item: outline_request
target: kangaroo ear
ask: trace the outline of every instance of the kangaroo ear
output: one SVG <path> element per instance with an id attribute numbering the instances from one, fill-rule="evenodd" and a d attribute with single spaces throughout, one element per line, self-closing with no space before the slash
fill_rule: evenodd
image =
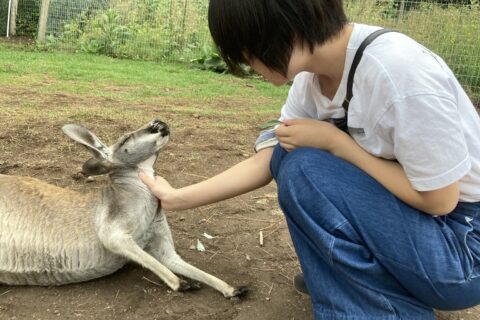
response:
<path id="1" fill-rule="evenodd" d="M 86 175 L 88 176 L 92 176 L 101 175 L 109 173 L 112 169 L 112 163 L 106 160 L 100 160 L 96 158 L 91 158 L 83 164 L 82 168 L 82 172 Z"/>
<path id="2" fill-rule="evenodd" d="M 109 148 L 102 143 L 96 136 L 83 126 L 73 124 L 69 124 L 62 127 L 63 132 L 72 139 L 77 142 L 85 146 L 96 158 L 101 159 L 107 159 L 110 154 Z"/>

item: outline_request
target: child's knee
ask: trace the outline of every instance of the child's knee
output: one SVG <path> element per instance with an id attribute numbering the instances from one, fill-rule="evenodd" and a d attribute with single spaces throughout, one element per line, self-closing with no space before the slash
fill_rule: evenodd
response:
<path id="1" fill-rule="evenodd" d="M 284 157 L 289 153 L 279 145 L 281 144 L 277 144 L 274 149 L 270 163 L 270 170 L 273 177 L 276 181 L 280 171 Z"/>
<path id="2" fill-rule="evenodd" d="M 319 149 L 309 148 L 299 148 L 289 152 L 285 152 L 282 156 L 281 161 L 276 162 L 279 158 L 278 156 L 275 164 L 272 160 L 272 166 L 275 166 L 276 172 L 275 178 L 278 184 L 281 180 L 292 180 L 293 178 L 297 178 L 314 171 L 318 175 L 321 171 L 330 171 L 329 169 L 336 158 L 328 152 Z M 323 176 L 328 175 L 328 172 L 324 174 L 319 174 Z"/>
<path id="3" fill-rule="evenodd" d="M 281 158 L 277 157 L 271 164 L 275 171 L 273 175 L 277 183 L 279 194 L 283 194 L 283 197 L 288 197 L 288 193 L 301 193 L 311 188 L 311 184 L 315 184 L 317 189 L 323 189 L 322 185 L 328 188 L 334 188 L 337 173 L 331 170 L 332 162 L 339 159 L 329 153 L 318 149 L 308 148 L 298 148 L 291 152 L 282 155 L 281 161 L 277 161 Z"/>

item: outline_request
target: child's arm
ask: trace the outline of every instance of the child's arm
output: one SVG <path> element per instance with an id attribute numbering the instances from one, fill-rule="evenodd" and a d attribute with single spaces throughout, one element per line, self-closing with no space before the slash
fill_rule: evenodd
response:
<path id="1" fill-rule="evenodd" d="M 456 182 L 446 187 L 437 190 L 420 192 L 413 188 L 403 168 L 398 162 L 375 157 L 364 150 L 353 140 L 353 139 L 349 138 L 342 147 L 337 147 L 332 150 L 333 154 L 350 162 L 366 172 L 401 200 L 414 207 L 426 213 L 434 215 L 444 215 L 450 213 L 455 208 L 458 203 L 460 194 L 459 183 Z"/>
<path id="2" fill-rule="evenodd" d="M 272 179 L 270 172 L 269 166 L 273 150 L 273 148 L 267 148 L 261 150 L 253 156 L 241 162 L 229 169 L 207 180 L 183 188 L 175 189 L 164 179 L 157 176 L 155 180 L 141 173 L 140 177 L 144 182 L 160 200 L 163 208 L 167 210 L 181 210 L 193 208 L 231 198 L 259 188 L 269 183 Z"/>
<path id="3" fill-rule="evenodd" d="M 450 213 L 458 203 L 460 191 L 458 182 L 437 190 L 422 192 L 415 190 L 411 184 L 402 166 L 397 162 L 375 157 L 359 146 L 350 136 L 328 122 L 309 119 L 301 120 L 287 120 L 276 130 L 278 139 L 282 147 L 290 151 L 302 146 L 315 147 L 325 150 L 357 166 L 371 176 L 401 200 L 422 211 L 434 215 L 444 215 Z"/>

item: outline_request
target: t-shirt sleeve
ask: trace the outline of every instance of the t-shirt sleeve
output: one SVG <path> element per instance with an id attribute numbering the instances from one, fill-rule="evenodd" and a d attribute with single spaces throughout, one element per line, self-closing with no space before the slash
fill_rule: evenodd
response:
<path id="1" fill-rule="evenodd" d="M 315 118 L 316 114 L 316 109 L 315 104 L 308 101 L 311 94 L 311 82 L 312 80 L 310 75 L 306 73 L 300 73 L 295 79 L 291 87 L 290 87 L 287 99 L 281 111 L 281 115 L 279 121 L 281 122 L 287 119 L 296 119 Z M 279 143 L 275 134 L 276 127 L 261 132 L 254 145 L 254 150 L 257 152 L 265 148 L 272 147 Z"/>
<path id="2" fill-rule="evenodd" d="M 459 180 L 468 173 L 471 168 L 471 163 L 467 146 L 461 125 L 461 119 L 455 103 L 449 98 L 428 94 L 421 94 L 402 99 L 394 104 L 390 110 L 394 113 L 394 125 L 393 136 L 395 157 L 403 167 L 414 188 L 419 191 L 430 191 L 445 187 Z"/>
<path id="3" fill-rule="evenodd" d="M 291 119 L 298 119 L 317 118 L 316 106 L 312 99 L 312 89 L 313 75 L 306 73 L 300 73 L 295 79 L 289 91 L 287 99 L 281 111 L 280 121 Z"/>

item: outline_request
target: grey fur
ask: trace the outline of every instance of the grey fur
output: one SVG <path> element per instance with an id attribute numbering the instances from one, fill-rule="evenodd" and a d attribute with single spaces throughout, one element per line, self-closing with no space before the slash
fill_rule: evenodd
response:
<path id="1" fill-rule="evenodd" d="M 88 175 L 109 173 L 111 184 L 100 190 L 84 194 L 57 187 L 32 178 L 0 175 L 0 283 L 12 285 L 59 285 L 90 280 L 114 273 L 130 259 L 151 270 L 173 290 L 184 290 L 196 287 L 191 283 L 181 280 L 175 273 L 207 284 L 218 290 L 227 298 L 243 294 L 246 288 L 234 288 L 223 281 L 192 266 L 181 259 L 175 251 L 172 237 L 164 212 L 151 192 L 138 177 L 139 168 L 153 177 L 153 166 L 160 150 L 169 140 L 169 129 L 165 123 L 155 120 L 143 127 L 122 137 L 114 145 L 107 147 L 93 134 L 82 126 L 68 125 L 62 129 L 68 136 L 85 146 L 94 156 L 83 167 Z"/>

